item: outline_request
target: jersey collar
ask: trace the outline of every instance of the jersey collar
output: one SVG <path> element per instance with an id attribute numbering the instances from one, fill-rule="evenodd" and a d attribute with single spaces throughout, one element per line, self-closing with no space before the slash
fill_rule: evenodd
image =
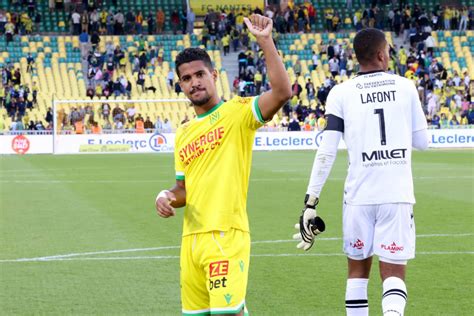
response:
<path id="1" fill-rule="evenodd" d="M 197 115 L 197 118 L 200 119 L 201 119 L 207 116 L 217 110 L 224 102 L 222 99 L 220 102 L 213 107 L 208 111 L 202 114 Z"/>
<path id="2" fill-rule="evenodd" d="M 358 76 L 363 75 L 364 75 L 380 72 L 384 72 L 386 71 L 379 69 L 381 70 L 376 70 L 365 72 L 358 72 L 357 74 Z"/>

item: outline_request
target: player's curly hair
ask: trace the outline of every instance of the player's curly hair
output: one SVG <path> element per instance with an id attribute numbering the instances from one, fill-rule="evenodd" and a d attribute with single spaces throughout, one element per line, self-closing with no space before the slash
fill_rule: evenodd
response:
<path id="1" fill-rule="evenodd" d="M 353 45 L 357 60 L 362 65 L 366 65 L 372 63 L 376 57 L 377 53 L 381 47 L 386 41 L 385 34 L 381 31 L 377 29 L 373 28 L 367 28 L 357 32 L 353 42 Z"/>
<path id="2" fill-rule="evenodd" d="M 191 47 L 185 49 L 178 54 L 175 61 L 175 69 L 179 78 L 180 76 L 179 67 L 183 64 L 192 62 L 193 61 L 203 61 L 204 63 L 209 69 L 211 71 L 213 70 L 213 66 L 210 57 L 206 51 L 206 50 L 196 47 Z"/>

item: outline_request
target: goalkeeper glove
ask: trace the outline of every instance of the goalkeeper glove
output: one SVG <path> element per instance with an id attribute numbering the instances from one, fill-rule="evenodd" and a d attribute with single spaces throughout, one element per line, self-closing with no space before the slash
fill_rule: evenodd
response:
<path id="1" fill-rule="evenodd" d="M 318 197 L 311 196 L 307 194 L 305 198 L 305 206 L 302 211 L 302 215 L 300 217 L 299 223 L 295 225 L 295 228 L 301 231 L 292 237 L 299 242 L 297 246 L 298 249 L 302 249 L 306 251 L 310 249 L 313 245 L 315 236 L 321 233 L 325 230 L 325 223 L 321 218 L 317 216 L 315 208 L 319 201 Z"/>

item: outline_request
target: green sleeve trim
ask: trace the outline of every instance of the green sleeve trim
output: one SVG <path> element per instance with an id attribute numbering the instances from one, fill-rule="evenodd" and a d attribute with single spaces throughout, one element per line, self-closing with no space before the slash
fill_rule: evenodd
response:
<path id="1" fill-rule="evenodd" d="M 258 105 L 258 101 L 260 96 L 258 96 L 254 98 L 253 105 L 255 112 L 257 115 L 258 121 L 263 124 L 265 123 L 265 120 L 264 120 L 260 109 Z"/>
<path id="2" fill-rule="evenodd" d="M 198 316 L 209 316 L 210 314 L 208 310 L 207 312 L 197 313 L 187 313 L 183 312 L 182 315 Z"/>
<path id="3" fill-rule="evenodd" d="M 176 180 L 185 180 L 185 176 L 183 175 L 176 175 Z"/>

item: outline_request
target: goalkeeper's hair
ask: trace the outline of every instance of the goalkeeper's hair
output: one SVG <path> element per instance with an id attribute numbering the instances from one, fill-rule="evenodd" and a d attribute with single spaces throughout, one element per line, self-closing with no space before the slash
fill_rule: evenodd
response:
<path id="1" fill-rule="evenodd" d="M 353 45 L 356 57 L 358 61 L 361 65 L 366 65 L 372 63 L 376 57 L 378 52 L 383 46 L 386 42 L 386 38 L 384 33 L 378 29 L 372 28 L 368 28 L 358 31 L 353 41 Z"/>
<path id="2" fill-rule="evenodd" d="M 180 76 L 179 67 L 183 64 L 192 62 L 193 61 L 203 61 L 206 66 L 212 72 L 213 68 L 212 62 L 208 53 L 203 49 L 196 47 L 191 47 L 185 49 L 178 54 L 175 61 L 175 70 L 179 78 Z"/>

